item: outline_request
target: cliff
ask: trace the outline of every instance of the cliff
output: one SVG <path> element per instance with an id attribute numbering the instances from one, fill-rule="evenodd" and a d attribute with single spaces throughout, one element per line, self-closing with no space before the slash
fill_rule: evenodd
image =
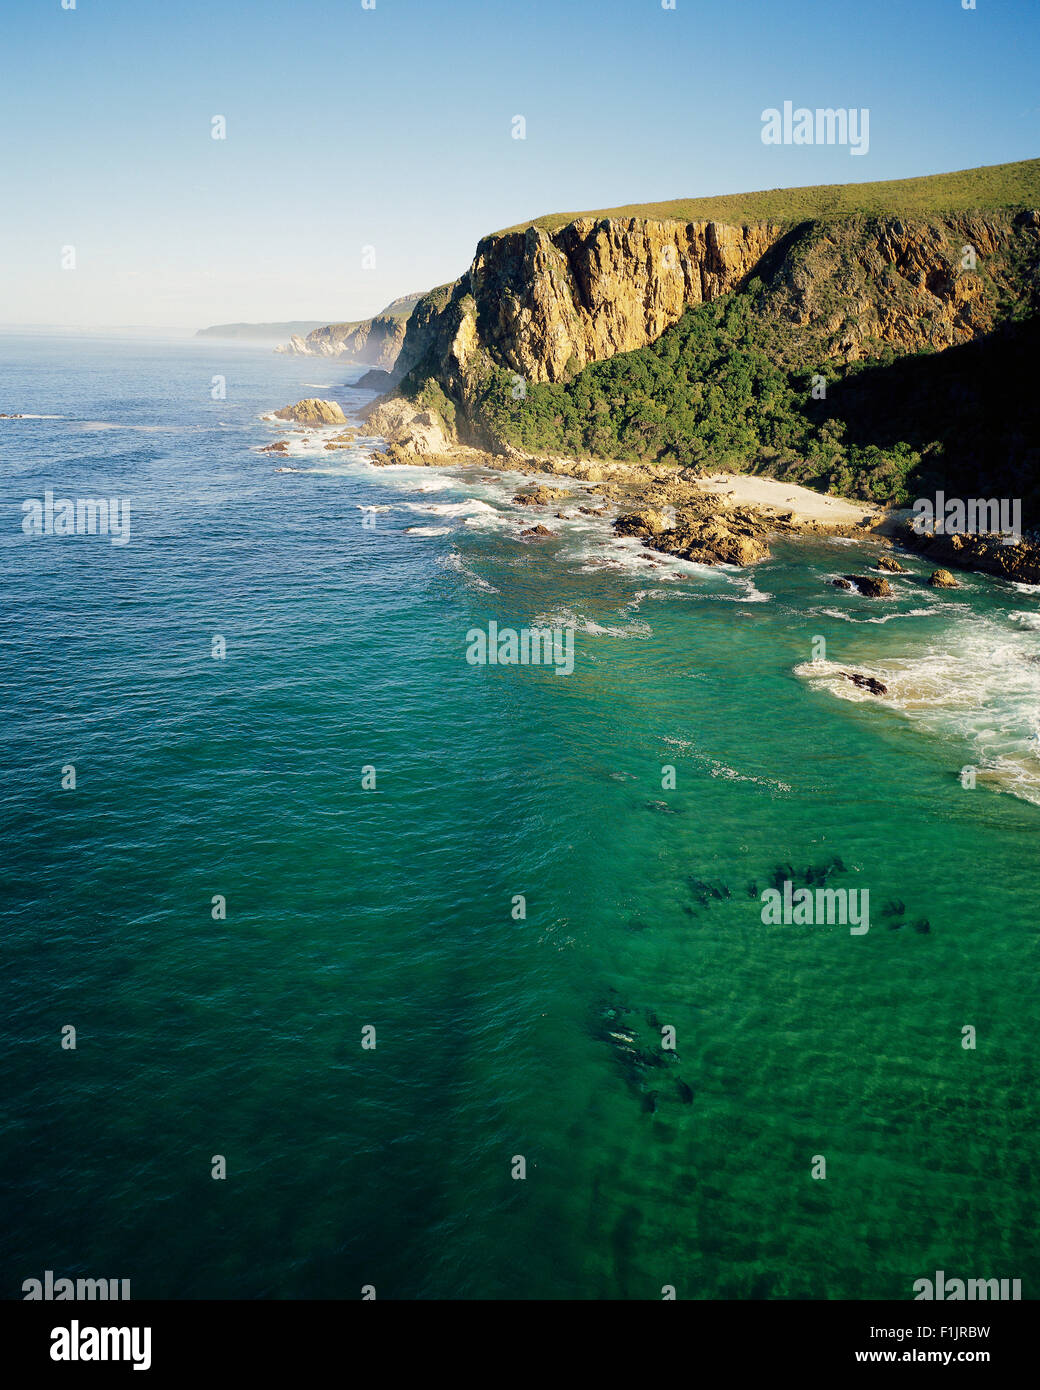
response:
<path id="1" fill-rule="evenodd" d="M 881 355 L 886 346 L 903 354 L 973 341 L 1002 322 L 1033 269 L 1040 214 L 980 213 L 924 220 L 850 218 L 839 224 L 812 222 L 789 230 L 774 222 L 730 227 L 714 222 L 679 224 L 651 221 L 577 220 L 551 233 L 535 226 L 481 240 L 469 271 L 445 294 L 419 301 L 398 360 L 398 377 L 418 369 L 433 375 L 462 402 L 486 361 L 534 383 L 564 381 L 591 363 L 652 344 L 689 309 L 745 286 L 754 274 L 762 280 L 759 307 L 763 317 L 801 330 L 815 359 L 839 358 L 847 362 Z"/>
<path id="2" fill-rule="evenodd" d="M 417 301 L 393 373 L 402 393 L 421 408 L 438 410 L 450 436 L 484 447 L 762 469 L 848 492 L 864 468 L 871 476 L 863 495 L 881 501 L 900 501 L 923 455 L 940 457 L 947 445 L 941 409 L 932 436 L 891 439 L 884 434 L 886 389 L 900 386 L 900 365 L 954 349 L 946 375 L 955 374 L 968 346 L 1004 344 L 1040 307 L 1040 160 L 894 184 L 791 191 L 791 206 L 821 214 L 795 221 L 782 216 L 737 222 L 616 215 L 546 219 L 483 238 L 465 275 Z M 927 385 L 943 403 L 978 388 L 932 371 Z M 860 374 L 874 365 L 890 370 L 889 380 L 869 398 Z M 748 197 L 747 204 L 786 211 L 783 191 Z M 971 207 L 976 189 L 993 205 Z M 894 209 L 889 215 L 875 212 L 883 196 Z M 1026 466 L 1030 451 L 1019 448 L 1016 466 Z M 846 433 L 858 432 L 853 448 L 845 448 Z"/>
<path id="3" fill-rule="evenodd" d="M 405 338 L 405 321 L 382 314 L 371 319 L 354 323 L 331 324 L 315 330 L 308 335 L 306 345 L 310 352 L 325 356 L 345 357 L 349 360 L 388 371 L 396 362 Z"/>
<path id="4" fill-rule="evenodd" d="M 372 319 L 334 323 L 313 327 L 304 340 L 299 334 L 293 335 L 288 343 L 276 350 L 293 355 L 314 355 L 346 358 L 351 361 L 388 371 L 395 365 L 404 341 L 408 319 L 415 306 L 424 296 L 412 294 L 394 300 Z"/>
<path id="5" fill-rule="evenodd" d="M 634 219 L 593 221 L 582 217 L 551 233 L 536 227 L 489 236 L 479 243 L 469 271 L 457 282 L 418 301 L 397 370 L 401 376 L 418 367 L 443 377 L 463 399 L 479 354 L 486 352 L 495 363 L 532 382 L 561 380 L 591 363 L 654 341 L 689 308 L 735 288 L 783 233 L 778 223 L 733 227 L 711 222 L 683 224 Z"/>

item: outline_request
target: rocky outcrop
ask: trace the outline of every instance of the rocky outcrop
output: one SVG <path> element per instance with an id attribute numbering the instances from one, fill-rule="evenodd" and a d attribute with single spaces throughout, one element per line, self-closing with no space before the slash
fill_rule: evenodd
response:
<path id="1" fill-rule="evenodd" d="M 916 551 L 933 563 L 942 562 L 940 568 L 949 574 L 949 566 L 992 574 L 1013 582 L 1040 584 L 1040 544 L 1034 541 L 1021 540 L 1013 544 L 1006 544 L 1000 536 L 992 534 L 936 534 L 929 532 L 919 533 L 907 522 L 900 531 L 900 540 L 908 548 Z"/>
<path id="2" fill-rule="evenodd" d="M 275 347 L 275 353 L 290 355 L 313 355 L 304 338 L 299 335 L 295 334 L 290 336 L 289 343 Z"/>
<path id="3" fill-rule="evenodd" d="M 348 429 L 335 436 L 324 445 L 325 450 L 332 451 L 354 447 L 356 441 L 359 435 L 359 431 L 355 429 Z"/>
<path id="4" fill-rule="evenodd" d="M 705 565 L 726 564 L 746 566 L 768 558 L 768 524 L 761 514 L 747 508 L 737 508 L 721 513 L 715 500 L 705 499 L 686 504 L 673 521 L 668 514 L 650 509 L 619 516 L 613 525 L 617 534 L 639 537 L 652 549 Z"/>
<path id="5" fill-rule="evenodd" d="M 884 598 L 891 597 L 893 592 L 888 581 L 884 578 L 878 579 L 868 576 L 850 574 L 844 576 L 846 583 L 854 586 L 864 596 L 875 598 L 880 597 Z"/>
<path id="6" fill-rule="evenodd" d="M 1007 316 L 1009 299 L 1019 298 L 1022 288 L 1019 260 L 1024 253 L 1036 259 L 1037 213 L 992 212 L 928 218 L 850 218 L 831 223 L 813 223 L 798 231 L 769 281 L 763 300 L 764 312 L 809 331 L 820 341 L 820 356 L 848 362 L 877 357 L 886 347 L 902 353 L 942 349 L 982 338 Z"/>
<path id="7" fill-rule="evenodd" d="M 782 234 L 779 223 L 739 227 L 710 222 L 685 224 L 661 221 L 578 218 L 553 234 L 535 227 L 485 239 L 479 243 L 468 277 L 480 340 L 500 363 L 530 382 L 559 380 L 590 363 L 655 341 L 688 307 L 717 297 L 738 285 Z"/>
<path id="8" fill-rule="evenodd" d="M 877 568 L 883 572 L 894 573 L 907 573 L 906 568 L 895 558 L 882 555 L 877 561 Z"/>
<path id="9" fill-rule="evenodd" d="M 848 672 L 843 670 L 839 672 L 840 676 L 847 679 L 859 688 L 866 689 L 869 693 L 884 697 L 888 692 L 887 686 L 878 679 L 855 672 Z"/>
<path id="10" fill-rule="evenodd" d="M 276 418 L 311 426 L 348 424 L 345 415 L 337 402 L 313 398 L 306 398 L 294 404 L 273 412 Z"/>
<path id="11" fill-rule="evenodd" d="M 355 384 L 357 388 L 369 390 L 386 391 L 392 384 L 394 379 L 391 371 L 374 368 L 364 374 Z"/>
<path id="12" fill-rule="evenodd" d="M 431 409 L 418 408 L 411 402 L 401 397 L 392 397 L 376 402 L 361 414 L 370 435 L 381 436 L 390 441 L 393 455 L 375 456 L 372 462 L 409 461 L 407 455 L 440 455 L 450 452 L 452 441 L 443 419 Z"/>
<path id="13" fill-rule="evenodd" d="M 929 579 L 930 586 L 938 588 L 955 588 L 959 587 L 958 582 L 949 570 L 944 568 L 938 568 L 932 574 Z"/>
<path id="14" fill-rule="evenodd" d="M 309 334 L 305 344 L 308 354 L 341 357 L 386 371 L 393 367 L 396 362 L 405 338 L 406 323 L 403 319 L 386 316 L 379 316 L 358 323 L 330 324 Z"/>
<path id="15" fill-rule="evenodd" d="M 544 506 L 568 495 L 566 489 L 539 486 L 529 491 L 519 493 L 514 496 L 513 501 L 521 505 Z"/>
<path id="16" fill-rule="evenodd" d="M 289 342 L 275 350 L 290 355 L 341 357 L 388 372 L 394 367 L 403 343 L 409 317 L 417 303 L 425 296 L 412 293 L 395 300 L 377 315 L 365 320 L 333 323 L 314 328 L 305 339 L 298 335 L 291 336 Z"/>

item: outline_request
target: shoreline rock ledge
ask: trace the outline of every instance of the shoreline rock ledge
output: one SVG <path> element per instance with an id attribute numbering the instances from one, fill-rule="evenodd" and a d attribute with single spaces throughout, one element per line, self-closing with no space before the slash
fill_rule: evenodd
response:
<path id="1" fill-rule="evenodd" d="M 639 537 L 649 548 L 707 565 L 723 563 L 743 567 L 768 558 L 770 553 L 765 540 L 769 528 L 766 520 L 748 508 L 720 509 L 715 499 L 695 502 L 691 498 L 674 520 L 665 513 L 651 509 L 620 515 L 613 524 L 616 534 Z"/>

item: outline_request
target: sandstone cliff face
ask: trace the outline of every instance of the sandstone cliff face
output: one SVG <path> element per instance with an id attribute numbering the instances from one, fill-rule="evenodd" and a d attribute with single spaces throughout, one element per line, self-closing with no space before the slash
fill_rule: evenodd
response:
<path id="1" fill-rule="evenodd" d="M 762 310 L 811 333 L 819 340 L 821 356 L 851 361 L 877 356 L 886 346 L 901 354 L 930 348 L 936 351 L 985 336 L 1006 316 L 1008 302 L 1022 298 L 1035 271 L 1040 216 L 1033 212 L 1015 214 L 998 212 L 922 220 L 888 219 L 850 219 L 830 224 L 810 224 L 797 233 L 768 284 Z"/>
<path id="2" fill-rule="evenodd" d="M 491 367 L 503 368 L 529 383 L 565 381 L 590 363 L 651 344 L 688 309 L 759 280 L 755 308 L 779 327 L 792 365 L 802 368 L 831 358 L 846 362 L 878 356 L 887 347 L 899 353 L 963 344 L 988 334 L 1008 316 L 1012 303 L 1040 295 L 1037 287 L 1040 216 L 1035 212 L 992 212 L 916 220 L 854 217 L 784 226 L 777 221 L 733 226 L 711 221 L 685 223 L 644 219 L 578 218 L 552 232 L 534 227 L 484 238 L 466 275 L 420 300 L 411 316 L 395 368 L 396 380 L 432 377 L 461 409 L 459 427 L 473 443 L 492 444 L 472 403 Z"/>
<path id="3" fill-rule="evenodd" d="M 552 234 L 537 228 L 485 239 L 479 245 L 469 273 L 479 337 L 501 363 L 530 381 L 555 381 L 591 362 L 653 342 L 690 307 L 734 289 L 782 234 L 779 224 L 734 227 L 712 222 L 684 224 L 652 221 L 576 220 Z"/>
<path id="4" fill-rule="evenodd" d="M 558 381 L 592 362 L 654 342 L 688 308 L 734 289 L 782 234 L 779 223 L 740 227 L 708 222 L 686 224 L 643 220 L 578 219 L 552 234 L 537 228 L 482 239 L 469 271 L 445 296 L 420 302 L 411 322 L 398 370 L 402 374 L 426 359 L 458 386 L 467 380 L 472 357 L 483 349 L 498 364 L 531 382 Z"/>

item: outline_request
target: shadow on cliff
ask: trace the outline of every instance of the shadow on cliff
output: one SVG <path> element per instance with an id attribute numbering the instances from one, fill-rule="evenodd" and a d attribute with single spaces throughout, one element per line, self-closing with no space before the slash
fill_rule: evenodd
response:
<path id="1" fill-rule="evenodd" d="M 845 425 L 845 445 L 886 450 L 904 442 L 923 457 L 912 478 L 927 494 L 941 488 L 950 496 L 1011 496 L 1031 501 L 1025 519 L 1026 525 L 1040 525 L 1040 395 L 1035 378 L 1040 355 L 1040 316 L 1006 326 L 986 338 L 937 353 L 922 353 L 859 370 L 828 386 L 828 400 L 810 402 L 805 412 L 816 426 L 834 418 Z"/>

